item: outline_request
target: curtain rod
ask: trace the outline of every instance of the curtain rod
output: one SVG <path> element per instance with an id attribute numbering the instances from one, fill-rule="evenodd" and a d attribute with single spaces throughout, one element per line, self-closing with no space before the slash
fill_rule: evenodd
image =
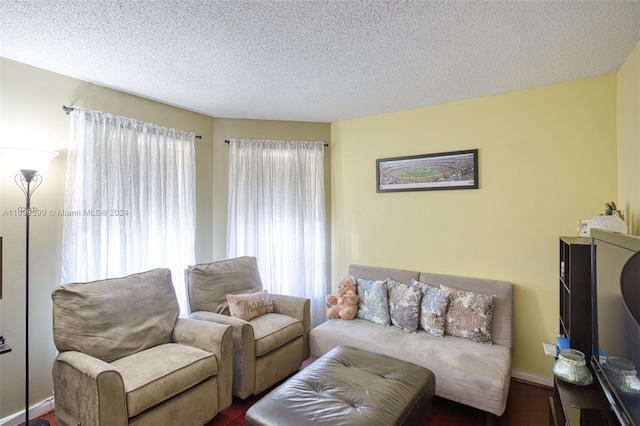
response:
<path id="1" fill-rule="evenodd" d="M 227 144 L 231 143 L 230 142 L 230 140 L 226 139 L 224 142 Z M 324 147 L 328 147 L 329 145 L 330 144 L 326 143 L 325 142 Z"/>
<path id="2" fill-rule="evenodd" d="M 62 107 L 63 110 L 67 115 L 71 113 L 75 108 L 71 107 L 68 107 L 64 105 Z M 202 139 L 202 136 L 200 135 L 196 135 L 195 138 L 198 139 Z"/>

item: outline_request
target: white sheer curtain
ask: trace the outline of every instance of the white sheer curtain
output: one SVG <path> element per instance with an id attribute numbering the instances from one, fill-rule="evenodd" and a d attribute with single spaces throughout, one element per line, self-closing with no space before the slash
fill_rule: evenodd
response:
<path id="1" fill-rule="evenodd" d="M 269 292 L 305 297 L 311 299 L 311 319 L 314 326 L 325 320 L 326 306 L 324 299 L 326 294 L 324 171 L 323 165 L 324 147 L 323 142 L 260 140 L 237 140 L 230 140 L 230 168 L 227 252 L 229 258 L 246 255 L 256 256 L 264 286 Z"/>
<path id="2" fill-rule="evenodd" d="M 78 282 L 126 275 L 159 267 L 170 267 L 182 314 L 186 315 L 186 299 L 183 276 L 184 268 L 194 263 L 195 213 L 195 135 L 104 113 L 76 108 L 70 113 L 71 125 L 67 165 L 63 228 L 62 282 Z"/>

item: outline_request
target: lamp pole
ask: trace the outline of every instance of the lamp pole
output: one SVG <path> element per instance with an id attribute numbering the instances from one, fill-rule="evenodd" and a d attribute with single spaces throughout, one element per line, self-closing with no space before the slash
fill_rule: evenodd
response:
<path id="1" fill-rule="evenodd" d="M 31 202 L 31 197 L 35 190 L 39 187 L 42 182 L 42 177 L 36 173 L 47 166 L 52 159 L 59 154 L 54 151 L 49 151 L 33 149 L 17 148 L 0 148 L 0 152 L 4 161 L 8 167 L 14 166 L 21 172 L 14 176 L 14 180 L 25 196 L 25 211 L 26 223 L 25 246 L 25 421 L 19 426 L 48 426 L 49 422 L 44 419 L 39 419 L 29 420 L 29 326 L 29 253 Z"/>
<path id="2" fill-rule="evenodd" d="M 25 422 L 21 423 L 20 426 L 49 426 L 49 422 L 44 419 L 37 419 L 29 420 L 29 399 L 30 395 L 29 388 L 29 268 L 29 253 L 31 202 L 31 197 L 34 191 L 39 187 L 42 182 L 42 177 L 38 175 L 36 170 L 20 169 L 21 174 L 17 174 L 14 179 L 25 195 L 25 217 L 26 221 L 25 248 Z"/>

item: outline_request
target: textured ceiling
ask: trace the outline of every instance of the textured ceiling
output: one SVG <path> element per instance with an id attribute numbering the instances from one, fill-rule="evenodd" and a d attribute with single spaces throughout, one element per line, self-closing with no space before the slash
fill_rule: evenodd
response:
<path id="1" fill-rule="evenodd" d="M 640 1 L 340 1 L 336 1 L 104 0 L 0 0 L 0 56 L 97 84 L 216 117 L 332 122 L 507 92 L 617 72 L 640 38 Z"/>

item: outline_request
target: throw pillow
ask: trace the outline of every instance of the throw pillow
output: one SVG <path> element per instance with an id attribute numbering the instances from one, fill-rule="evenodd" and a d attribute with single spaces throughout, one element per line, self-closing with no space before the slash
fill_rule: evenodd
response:
<path id="1" fill-rule="evenodd" d="M 420 288 L 416 286 L 412 286 L 389 279 L 387 279 L 390 317 L 391 323 L 405 331 L 413 333 L 417 330 L 419 324 L 420 304 L 422 293 Z"/>
<path id="2" fill-rule="evenodd" d="M 268 313 L 273 313 L 274 309 L 272 300 L 266 289 L 262 291 L 253 293 L 233 295 L 235 294 L 227 294 L 226 296 L 229 306 L 231 316 L 247 321 L 258 316 Z"/>
<path id="3" fill-rule="evenodd" d="M 495 296 L 456 289 L 441 284 L 441 289 L 450 291 L 450 305 L 445 318 L 445 332 L 448 334 L 470 340 L 475 342 L 487 344 L 492 344 L 491 335 L 491 323 Z"/>
<path id="4" fill-rule="evenodd" d="M 422 299 L 420 307 L 420 311 L 419 324 L 420 328 L 436 337 L 443 337 L 445 330 L 445 318 L 449 305 L 450 297 L 450 291 L 431 286 L 412 279 L 412 285 L 418 286 L 422 291 Z"/>
<path id="5" fill-rule="evenodd" d="M 357 293 L 359 297 L 357 317 L 372 322 L 383 325 L 390 325 L 390 316 L 386 281 L 374 280 L 368 280 L 357 278 Z"/>

